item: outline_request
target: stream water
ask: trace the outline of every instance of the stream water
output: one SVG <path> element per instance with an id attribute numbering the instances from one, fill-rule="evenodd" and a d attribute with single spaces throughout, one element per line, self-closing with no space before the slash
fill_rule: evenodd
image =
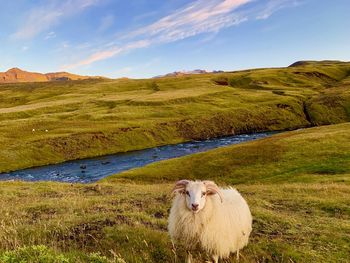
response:
<path id="1" fill-rule="evenodd" d="M 88 183 L 97 181 L 105 177 L 125 171 L 133 168 L 145 166 L 150 163 L 200 152 L 204 152 L 212 149 L 240 143 L 266 137 L 272 135 L 272 131 L 267 133 L 261 133 L 237 135 L 233 136 L 209 139 L 202 141 L 194 141 L 151 148 L 142 150 L 116 154 L 81 160 L 69 161 L 63 163 L 38 167 L 20 170 L 12 172 L 0 174 L 0 180 L 46 181 L 53 181 L 77 183 Z"/>

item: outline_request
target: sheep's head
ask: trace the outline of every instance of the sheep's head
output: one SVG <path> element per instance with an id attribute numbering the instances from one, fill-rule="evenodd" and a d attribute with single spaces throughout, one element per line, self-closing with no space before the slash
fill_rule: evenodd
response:
<path id="1" fill-rule="evenodd" d="M 206 201 L 207 196 L 218 194 L 222 202 L 222 197 L 220 191 L 218 187 L 214 182 L 210 181 L 199 181 L 179 180 L 175 185 L 173 191 L 183 195 L 185 197 L 186 201 L 187 208 L 194 213 L 198 213 L 200 211 L 205 207 Z"/>

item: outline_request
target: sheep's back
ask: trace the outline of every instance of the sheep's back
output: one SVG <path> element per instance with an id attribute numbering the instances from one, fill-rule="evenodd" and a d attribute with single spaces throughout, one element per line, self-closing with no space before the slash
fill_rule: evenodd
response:
<path id="1" fill-rule="evenodd" d="M 223 198 L 223 203 L 216 197 L 213 196 L 212 201 L 212 217 L 208 222 L 201 236 L 201 242 L 206 250 L 223 258 L 228 257 L 230 253 L 234 252 L 244 247 L 248 243 L 248 239 L 252 228 L 252 217 L 248 205 L 241 195 L 234 189 L 222 189 L 221 191 Z"/>

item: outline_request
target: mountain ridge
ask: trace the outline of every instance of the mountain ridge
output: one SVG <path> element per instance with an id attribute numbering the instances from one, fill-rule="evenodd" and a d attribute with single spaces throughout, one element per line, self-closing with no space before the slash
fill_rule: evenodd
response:
<path id="1" fill-rule="evenodd" d="M 216 73 L 222 73 L 225 71 L 217 70 L 213 71 L 209 71 L 201 69 L 196 69 L 194 70 L 188 70 L 176 71 L 162 75 L 159 75 L 152 78 L 156 78 L 171 77 L 177 77 L 187 75 L 197 75 L 201 74 Z"/>
<path id="2" fill-rule="evenodd" d="M 0 83 L 7 83 L 30 82 L 39 82 L 62 81 L 75 80 L 94 79 L 98 79 L 103 77 L 93 76 L 85 76 L 74 74 L 67 72 L 57 72 L 45 73 L 31 72 L 23 70 L 17 67 L 15 67 L 10 69 L 5 72 L 0 72 Z"/>

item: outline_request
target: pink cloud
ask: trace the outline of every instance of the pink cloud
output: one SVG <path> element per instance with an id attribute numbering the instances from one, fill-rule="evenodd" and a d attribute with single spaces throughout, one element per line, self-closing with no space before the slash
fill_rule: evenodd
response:
<path id="1" fill-rule="evenodd" d="M 119 40 L 125 43 L 120 46 L 113 46 L 109 47 L 105 50 L 99 51 L 94 53 L 87 58 L 75 63 L 66 66 L 66 68 L 75 68 L 91 64 L 95 62 L 113 57 L 122 53 L 136 49 L 148 47 L 154 45 L 173 42 L 200 34 L 205 33 L 215 33 L 224 28 L 239 24 L 251 18 L 256 19 L 266 18 L 276 11 L 288 5 L 288 3 L 295 3 L 297 0 L 268 0 L 261 3 L 256 7 L 250 7 L 242 10 L 243 7 L 255 0 L 198 0 L 181 8 L 168 15 L 163 17 L 155 22 L 131 32 Z"/>
<path id="2" fill-rule="evenodd" d="M 76 63 L 71 64 L 63 66 L 60 70 L 67 70 L 80 67 L 83 66 L 89 65 L 95 62 L 113 57 L 123 52 L 126 52 L 135 49 L 147 47 L 150 43 L 147 41 L 136 41 L 122 47 L 115 47 L 111 49 L 96 52 L 91 55 L 87 58 Z"/>
<path id="3" fill-rule="evenodd" d="M 206 32 L 214 32 L 219 30 L 224 27 L 232 26 L 246 20 L 232 13 L 232 11 L 252 0 L 227 0 L 223 1 L 215 0 L 200 0 L 179 10 L 177 10 L 170 15 L 162 18 L 154 23 L 132 32 L 125 37 L 128 39 L 135 39 L 128 42 L 121 47 L 115 46 L 106 50 L 95 52 L 87 58 L 75 63 L 62 67 L 66 69 L 75 68 L 91 64 L 97 61 L 113 57 L 121 53 L 135 49 L 147 47 L 154 44 L 158 44 L 175 41 Z"/>

